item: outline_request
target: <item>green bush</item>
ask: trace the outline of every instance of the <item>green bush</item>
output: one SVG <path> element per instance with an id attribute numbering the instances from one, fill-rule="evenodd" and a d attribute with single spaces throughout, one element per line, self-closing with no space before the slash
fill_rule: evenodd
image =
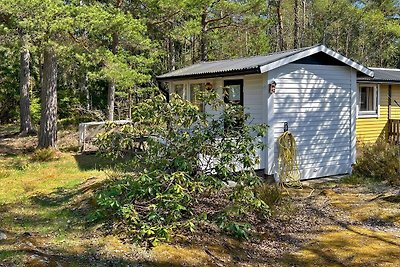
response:
<path id="1" fill-rule="evenodd" d="M 108 131 L 98 136 L 97 143 L 101 154 L 113 159 L 130 156 L 130 162 L 124 165 L 122 173 L 96 194 L 98 209 L 93 219 L 115 218 L 123 223 L 126 229 L 136 241 L 154 244 L 161 240 L 167 240 L 177 231 L 194 231 L 198 222 L 205 220 L 217 224 L 222 230 L 239 238 L 247 238 L 252 225 L 247 221 L 251 212 L 259 216 L 269 216 L 269 207 L 258 195 L 255 189 L 261 182 L 260 178 L 255 174 L 254 167 L 258 160 L 256 150 L 265 148 L 262 139 L 266 132 L 266 126 L 242 124 L 239 128 L 228 127 L 232 125 L 238 126 L 238 121 L 249 119 L 241 107 L 226 104 L 218 100 L 215 94 L 204 94 L 202 99 L 216 110 L 221 110 L 220 116 L 212 115 L 199 111 L 197 107 L 175 96 L 169 103 L 160 95 L 138 105 L 132 113 L 132 123 L 121 127 L 116 127 L 110 124 Z M 208 195 L 218 195 L 224 204 L 212 210 L 212 214 L 208 214 L 198 209 L 197 202 Z M 145 140 L 141 153 L 130 153 L 139 140 Z M 233 182 L 234 186 L 227 186 Z"/>
<path id="2" fill-rule="evenodd" d="M 50 161 L 57 159 L 58 159 L 59 155 L 59 153 L 57 150 L 49 148 L 45 148 L 47 149 L 38 149 L 32 154 L 31 159 L 33 161 L 43 162 Z"/>
<path id="3" fill-rule="evenodd" d="M 283 196 L 281 188 L 277 185 L 272 185 L 264 183 L 256 189 L 259 198 L 264 201 L 267 205 L 271 207 L 275 206 L 280 203 L 283 198 Z"/>
<path id="4" fill-rule="evenodd" d="M 381 140 L 374 144 L 362 144 L 358 147 L 359 151 L 359 155 L 357 159 L 356 163 L 354 167 L 354 175 L 362 176 L 363 177 L 389 181 L 391 183 L 400 183 L 400 176 L 399 172 L 400 168 L 400 150 L 398 145 L 389 144 L 383 140 Z"/>

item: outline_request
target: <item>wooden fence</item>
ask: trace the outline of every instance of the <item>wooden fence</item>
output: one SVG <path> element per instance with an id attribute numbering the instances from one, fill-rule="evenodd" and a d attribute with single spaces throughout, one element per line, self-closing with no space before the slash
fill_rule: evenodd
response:
<path id="1" fill-rule="evenodd" d="M 388 124 L 388 141 L 392 143 L 399 144 L 400 144 L 400 119 L 389 119 Z"/>

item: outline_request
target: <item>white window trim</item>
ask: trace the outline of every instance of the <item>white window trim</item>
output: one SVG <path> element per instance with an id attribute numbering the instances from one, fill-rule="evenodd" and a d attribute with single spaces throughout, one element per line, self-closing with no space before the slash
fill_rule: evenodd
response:
<path id="1" fill-rule="evenodd" d="M 194 79 L 192 80 L 188 80 L 176 81 L 171 83 L 171 93 L 175 93 L 175 85 L 183 84 L 184 98 L 183 100 L 189 101 L 190 103 L 190 88 L 191 84 L 205 84 L 208 82 L 210 82 L 214 87 L 215 83 L 215 80 L 213 79 Z M 203 110 L 206 110 L 206 106 L 203 102 Z"/>
<path id="2" fill-rule="evenodd" d="M 378 84 L 372 84 L 360 83 L 359 85 L 358 83 L 357 94 L 357 118 L 379 118 L 380 116 L 380 85 Z M 373 104 L 375 108 L 376 106 L 376 110 L 372 111 L 361 111 L 360 108 L 361 96 L 360 91 L 361 87 L 374 87 L 374 95 Z"/>

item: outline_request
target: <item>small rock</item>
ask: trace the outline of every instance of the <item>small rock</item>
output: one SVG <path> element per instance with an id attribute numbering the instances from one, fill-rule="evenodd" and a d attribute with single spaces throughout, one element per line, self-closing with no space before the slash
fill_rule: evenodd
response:
<path id="1" fill-rule="evenodd" d="M 5 240 L 7 239 L 7 235 L 5 233 L 1 232 L 0 233 L 0 241 Z"/>

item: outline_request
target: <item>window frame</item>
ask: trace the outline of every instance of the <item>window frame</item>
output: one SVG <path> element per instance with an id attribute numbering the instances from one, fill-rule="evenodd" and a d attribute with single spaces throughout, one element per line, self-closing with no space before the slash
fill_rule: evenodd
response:
<path id="1" fill-rule="evenodd" d="M 204 87 L 206 83 L 209 82 L 214 85 L 215 83 L 214 79 L 193 79 L 191 80 L 187 80 L 175 81 L 171 83 L 170 91 L 170 95 L 172 93 L 176 93 L 175 89 L 176 85 L 183 85 L 183 92 L 184 98 L 181 100 L 185 100 L 188 101 L 193 104 L 196 104 L 191 101 L 191 85 L 194 84 L 204 84 Z M 206 106 L 204 102 L 202 102 L 202 110 L 203 112 L 206 110 Z"/>
<path id="2" fill-rule="evenodd" d="M 380 114 L 380 88 L 379 84 L 363 83 L 359 83 L 361 84 L 358 84 L 357 94 L 358 94 L 357 100 L 358 114 L 358 118 L 379 118 Z M 370 87 L 374 88 L 373 91 L 373 104 L 374 110 L 365 111 L 361 111 L 361 89 L 366 87 L 370 88 Z"/>
<path id="3" fill-rule="evenodd" d="M 223 81 L 224 90 L 223 94 L 225 103 L 233 103 L 229 100 L 229 96 L 226 94 L 225 89 L 225 88 L 230 86 L 231 85 L 239 85 L 240 87 L 240 99 L 238 104 L 242 106 L 243 108 L 244 104 L 244 89 L 243 91 L 244 84 L 244 80 L 242 79 L 229 79 Z"/>
<path id="4" fill-rule="evenodd" d="M 226 79 L 228 80 L 223 80 L 223 95 L 224 103 L 231 103 L 232 105 L 236 105 L 241 106 L 244 112 L 244 79 Z M 229 100 L 229 95 L 226 93 L 228 93 L 225 89 L 231 85 L 239 85 L 240 87 L 240 98 L 239 103 L 235 103 Z M 239 119 L 241 120 L 237 120 L 230 128 L 226 123 L 225 121 L 224 126 L 224 130 L 227 135 L 231 130 L 238 131 L 240 132 L 243 128 L 245 121 L 244 119 Z"/>

